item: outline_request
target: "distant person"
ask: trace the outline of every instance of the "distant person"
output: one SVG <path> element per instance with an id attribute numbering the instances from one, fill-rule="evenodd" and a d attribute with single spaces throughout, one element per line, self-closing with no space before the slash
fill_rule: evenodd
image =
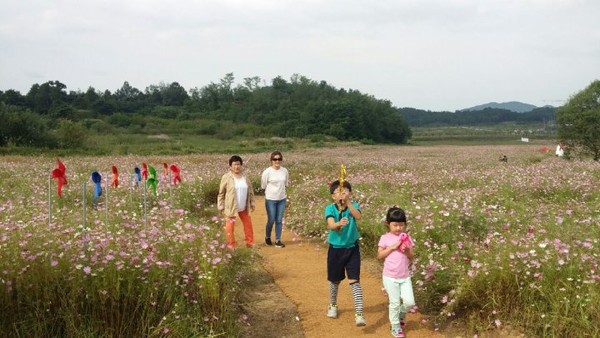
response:
<path id="1" fill-rule="evenodd" d="M 507 162 L 508 160 L 507 156 L 506 155 L 502 155 L 504 156 L 500 157 L 500 161 L 503 162 Z"/>
<path id="2" fill-rule="evenodd" d="M 241 157 L 237 155 L 233 155 L 229 160 L 230 171 L 225 174 L 221 178 L 217 200 L 217 208 L 225 218 L 225 229 L 228 248 L 236 248 L 236 242 L 234 234 L 234 227 L 237 215 L 239 216 L 244 228 L 246 247 L 254 247 L 253 228 L 252 221 L 248 211 L 254 211 L 255 207 L 255 202 L 252 184 L 243 173 L 243 161 Z"/>
<path id="3" fill-rule="evenodd" d="M 328 237 L 327 270 L 327 278 L 329 282 L 330 302 L 326 315 L 331 318 L 337 318 L 338 314 L 337 303 L 338 292 L 341 281 L 347 277 L 351 289 L 355 310 L 355 324 L 363 327 L 366 323 L 363 312 L 363 293 L 360 283 L 360 276 L 361 260 L 358 240 L 360 236 L 358 230 L 357 221 L 361 219 L 361 212 L 359 204 L 351 200 L 352 190 L 350 183 L 345 181 L 340 190 L 340 183 L 338 179 L 330 184 L 330 192 L 334 202 L 325 207 L 325 217 L 329 231 Z"/>
<path id="4" fill-rule="evenodd" d="M 281 240 L 283 224 L 283 219 L 285 212 L 287 195 L 286 190 L 289 180 L 288 170 L 282 166 L 283 157 L 281 151 L 274 151 L 270 156 L 271 166 L 267 168 L 262 172 L 261 179 L 261 188 L 265 190 L 265 206 L 267 213 L 267 217 L 265 241 L 266 245 L 273 245 L 271 237 L 273 226 L 275 223 L 275 247 L 284 249 L 285 245 Z"/>
<path id="5" fill-rule="evenodd" d="M 559 143 L 556 148 L 555 154 L 559 157 L 563 157 L 564 155 L 564 148 L 562 144 L 560 143 Z"/>
<path id="6" fill-rule="evenodd" d="M 384 263 L 382 277 L 384 287 L 389 299 L 389 318 L 391 326 L 391 333 L 393 337 L 406 337 L 404 332 L 405 326 L 406 314 L 415 304 L 414 296 L 409 267 L 414 255 L 413 243 L 407 231 L 407 222 L 405 212 L 401 208 L 393 207 L 387 211 L 386 222 L 388 228 L 388 232 L 379 238 L 377 259 L 384 259 Z"/>

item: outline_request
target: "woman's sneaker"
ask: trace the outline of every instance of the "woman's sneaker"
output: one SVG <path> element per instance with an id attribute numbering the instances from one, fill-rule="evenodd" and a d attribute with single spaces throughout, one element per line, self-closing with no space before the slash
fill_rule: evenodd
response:
<path id="1" fill-rule="evenodd" d="M 405 336 L 404 332 L 403 331 L 402 327 L 398 326 L 392 326 L 391 331 L 392 336 L 398 338 L 404 338 Z"/>
<path id="2" fill-rule="evenodd" d="M 330 304 L 328 307 L 327 312 L 327 316 L 330 318 L 337 318 L 338 315 L 337 306 L 333 304 Z"/>
<path id="3" fill-rule="evenodd" d="M 270 246 L 273 245 L 272 240 L 271 242 L 271 238 L 265 238 L 265 244 Z"/>
<path id="4" fill-rule="evenodd" d="M 280 240 L 276 241 L 275 246 L 275 247 L 280 248 L 284 248 L 285 246 Z"/>

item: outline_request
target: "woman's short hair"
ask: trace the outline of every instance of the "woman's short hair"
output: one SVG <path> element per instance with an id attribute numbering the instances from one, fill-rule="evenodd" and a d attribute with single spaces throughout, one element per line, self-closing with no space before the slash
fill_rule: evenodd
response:
<path id="1" fill-rule="evenodd" d="M 231 166 L 233 162 L 240 162 L 241 165 L 243 165 L 243 161 L 241 157 L 237 155 L 234 155 L 230 157 L 229 162 L 229 166 Z"/>

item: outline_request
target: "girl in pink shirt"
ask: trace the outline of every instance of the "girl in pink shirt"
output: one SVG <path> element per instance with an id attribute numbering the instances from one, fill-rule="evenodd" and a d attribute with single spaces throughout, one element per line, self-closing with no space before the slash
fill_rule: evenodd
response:
<path id="1" fill-rule="evenodd" d="M 386 221 L 389 231 L 380 238 L 378 245 L 378 259 L 384 259 L 383 276 L 383 284 L 389 299 L 389 318 L 391 325 L 391 332 L 393 337 L 405 337 L 404 330 L 404 323 L 406 314 L 415 303 L 409 268 L 410 263 L 414 256 L 413 242 L 407 232 L 407 225 L 405 211 L 398 207 L 393 207 L 388 210 L 386 217 Z"/>

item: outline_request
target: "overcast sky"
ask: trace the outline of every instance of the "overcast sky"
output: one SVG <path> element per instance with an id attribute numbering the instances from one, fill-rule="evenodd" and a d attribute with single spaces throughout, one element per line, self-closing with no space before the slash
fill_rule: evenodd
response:
<path id="1" fill-rule="evenodd" d="M 218 81 L 228 73 L 233 73 L 239 85 L 247 77 L 259 76 L 268 84 L 278 75 L 287 80 L 295 73 L 316 81 L 324 81 L 337 88 L 353 89 L 391 102 L 395 107 L 411 107 L 435 111 L 451 111 L 489 102 L 520 101 L 538 106 L 559 105 L 600 77 L 600 0 L 323 0 L 0 0 L 0 90 L 14 89 L 26 94 L 33 84 L 56 80 L 66 85 L 68 91 L 86 90 L 91 86 L 98 90 L 115 92 L 126 81 L 143 92 L 150 85 L 177 82 L 188 90 Z"/>

